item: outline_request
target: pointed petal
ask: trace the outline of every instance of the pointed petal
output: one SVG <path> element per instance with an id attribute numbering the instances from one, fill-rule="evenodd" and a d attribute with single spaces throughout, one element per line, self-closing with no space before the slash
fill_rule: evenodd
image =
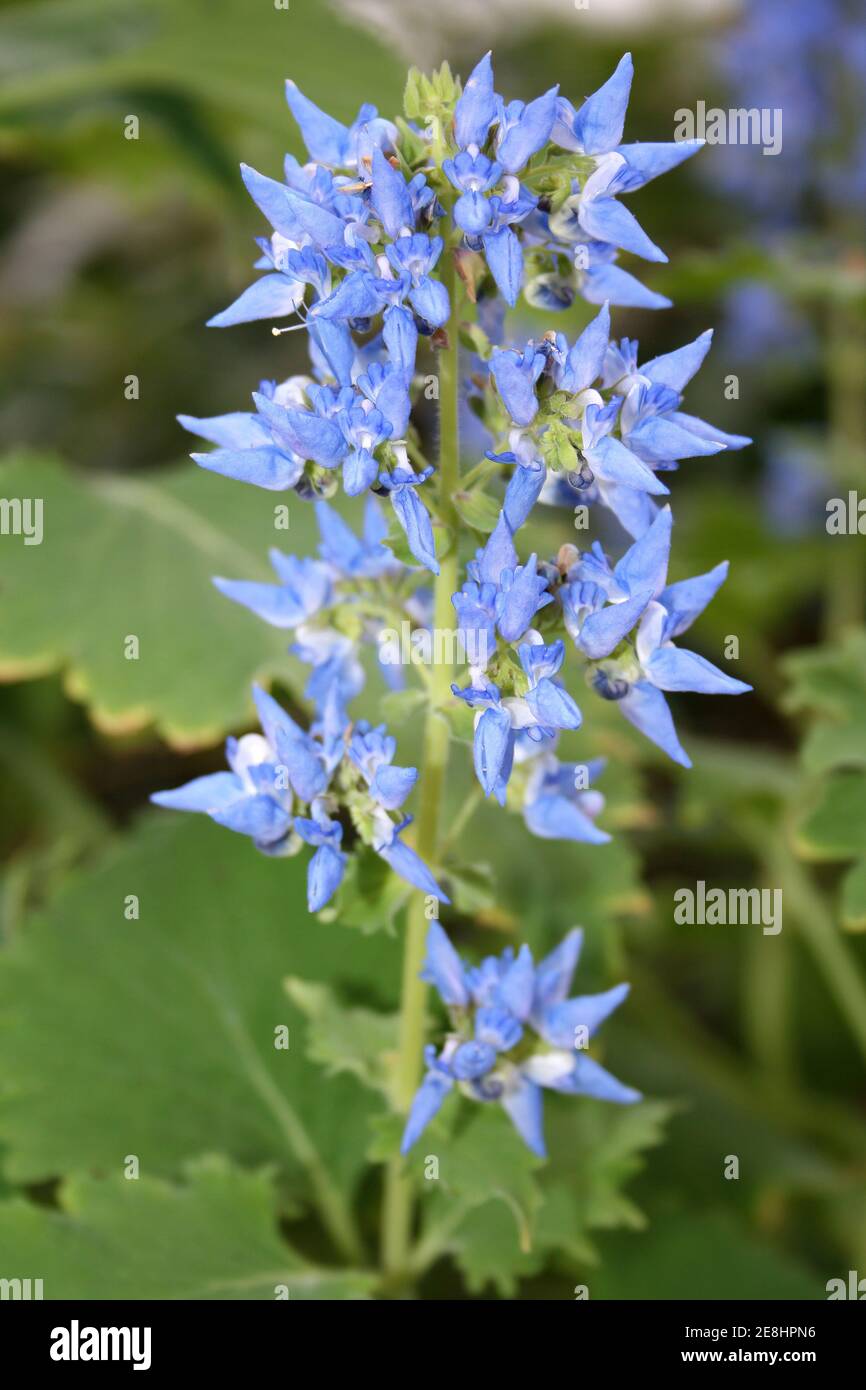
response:
<path id="1" fill-rule="evenodd" d="M 698 654 L 687 649 L 665 646 L 657 649 L 645 665 L 648 676 L 659 689 L 667 691 L 689 691 L 707 694 L 721 694 L 734 695 L 748 692 L 753 688 L 744 682 L 729 676 Z"/>
<path id="2" fill-rule="evenodd" d="M 643 734 L 658 746 L 674 761 L 686 768 L 691 768 L 691 761 L 679 742 L 670 711 L 661 691 L 647 681 L 638 681 L 624 698 L 618 702 L 618 707 L 626 719 Z"/>
<path id="3" fill-rule="evenodd" d="M 438 921 L 432 921 L 428 929 L 426 958 L 421 978 L 436 987 L 444 1003 L 454 1007 L 467 1007 L 470 997 L 463 964 L 448 936 Z"/>
<path id="4" fill-rule="evenodd" d="M 573 1049 L 580 1047 L 584 1028 L 588 1037 L 592 1037 L 603 1022 L 623 1001 L 630 990 L 628 984 L 621 984 L 601 994 L 584 996 L 560 1002 L 549 1008 L 542 1017 L 540 1030 L 545 1040 L 555 1047 Z"/>

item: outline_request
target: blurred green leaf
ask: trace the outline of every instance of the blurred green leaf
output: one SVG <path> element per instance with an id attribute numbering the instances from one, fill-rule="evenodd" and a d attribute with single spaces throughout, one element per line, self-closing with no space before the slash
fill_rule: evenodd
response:
<path id="1" fill-rule="evenodd" d="M 24 546 L 23 537 L 8 538 L 0 550 L 0 679 L 15 680 L 62 670 L 69 693 L 86 704 L 95 722 L 109 733 L 127 733 L 153 724 L 168 741 L 185 748 L 215 742 L 230 728 L 252 721 L 249 687 L 252 676 L 289 675 L 296 669 L 285 656 L 286 634 L 270 628 L 214 590 L 210 577 L 267 578 L 266 548 L 287 533 L 274 531 L 275 497 L 185 465 L 146 481 L 75 473 L 51 458 L 21 453 L 0 466 L 0 489 L 5 497 L 43 499 L 44 537 L 40 545 Z M 295 499 L 290 504 L 291 546 L 303 553 L 312 548 L 313 510 Z M 139 659 L 126 659 L 126 642 L 138 638 Z"/>
<path id="2" fill-rule="evenodd" d="M 824 781 L 819 802 L 798 828 L 797 841 L 799 849 L 807 857 L 817 859 L 846 859 L 866 852 L 866 776 L 842 771 Z"/>
<path id="3" fill-rule="evenodd" d="M 310 981 L 289 977 L 283 982 L 287 995 L 309 1021 L 307 1037 L 307 1054 L 313 1062 L 325 1068 L 328 1077 L 347 1073 L 356 1077 L 363 1085 L 381 1092 L 391 1101 L 393 1072 L 398 1047 L 398 1016 L 350 1006 L 340 1001 L 329 987 Z"/>
<path id="4" fill-rule="evenodd" d="M 80 1169 L 120 1172 L 126 1154 L 138 1155 L 143 1174 L 174 1175 L 185 1161 L 204 1152 L 223 1152 L 243 1163 L 275 1163 L 303 1196 L 307 1190 L 307 1171 L 298 1161 L 293 1135 L 300 1124 L 334 1170 L 335 1181 L 349 1187 L 362 1168 L 373 1099 L 348 1076 L 326 1080 L 305 1055 L 306 1021 L 280 987 L 286 973 L 345 983 L 386 1007 L 395 996 L 398 958 L 389 942 L 313 921 L 306 914 L 303 862 L 260 857 L 246 839 L 197 819 L 165 817 L 146 824 L 100 868 L 78 875 L 43 918 L 29 923 L 0 958 L 0 1139 L 8 1146 L 7 1173 L 15 1182 L 39 1181 Z M 126 898 L 138 895 L 140 919 L 125 919 Z M 281 1028 L 288 1028 L 288 1049 L 277 1043 Z"/>
<path id="5" fill-rule="evenodd" d="M 846 873 L 842 886 L 842 909 L 843 925 L 850 931 L 866 931 L 866 857 L 856 863 Z"/>
<path id="6" fill-rule="evenodd" d="M 374 1280 L 360 1271 L 315 1267 L 278 1235 L 276 1202 L 272 1179 L 265 1173 L 245 1174 L 221 1159 L 211 1158 L 189 1165 L 184 1185 L 175 1186 L 148 1176 L 137 1179 L 77 1177 L 62 1183 L 59 1212 L 22 1200 L 0 1202 L 0 1241 L 6 1269 L 40 1271 L 46 1299 L 161 1300 L 274 1300 L 278 1286 L 286 1286 L 290 1300 L 325 1300 L 365 1298 Z"/>

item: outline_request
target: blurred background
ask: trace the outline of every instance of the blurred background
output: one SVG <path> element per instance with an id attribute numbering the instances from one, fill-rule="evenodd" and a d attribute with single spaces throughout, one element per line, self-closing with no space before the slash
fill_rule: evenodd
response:
<path id="1" fill-rule="evenodd" d="M 696 769 L 682 774 L 594 702 L 590 753 L 608 756 L 606 824 L 617 840 L 602 851 L 530 841 L 521 824 L 485 807 L 462 836 L 454 933 L 469 953 L 518 933 L 540 947 L 577 921 L 588 927 L 587 988 L 627 973 L 635 989 L 606 1041 L 611 1068 L 653 1098 L 625 1124 L 552 1112 L 567 1239 L 541 1260 L 491 1223 L 488 1263 L 435 1265 L 423 1290 L 566 1298 L 583 1281 L 594 1297 L 823 1298 L 828 1279 L 866 1268 L 866 568 L 857 502 L 866 495 L 865 27 L 844 0 L 437 0 L 36 0 L 0 7 L 0 354 L 2 365 L 0 496 L 44 498 L 44 543 L 0 535 L 0 837 L 0 1252 L 41 1250 L 63 1292 L 134 1296 L 151 1289 L 143 1271 L 118 1282 L 36 1231 L 31 1208 L 57 1232 L 71 1182 L 98 1187 L 133 1152 L 162 1181 L 183 1180 L 201 1154 L 225 1153 L 239 1187 L 275 1154 L 270 1125 L 239 1065 L 227 1061 L 203 999 L 224 990 L 252 1025 L 291 1016 L 280 975 L 333 979 L 356 1001 L 394 1007 L 399 951 L 372 901 L 349 923 L 307 922 L 299 866 L 264 863 L 217 828 L 152 814 L 146 796 L 221 765 L 223 736 L 252 725 L 248 682 L 255 673 L 300 700 L 299 680 L 281 637 L 211 591 L 210 574 L 265 578 L 274 500 L 194 469 L 175 415 L 243 410 L 258 380 L 305 370 L 303 334 L 274 341 L 261 325 L 209 332 L 203 322 L 246 286 L 261 224 L 237 176 L 240 159 L 277 176 L 284 151 L 303 152 L 282 96 L 286 76 L 343 121 L 369 100 L 387 115 L 400 110 L 407 64 L 466 71 L 492 45 L 499 91 L 527 100 L 556 82 L 575 103 L 598 87 L 628 48 L 636 69 L 625 139 L 672 140 L 680 110 L 781 109 L 782 151 L 769 157 L 758 145 L 711 145 L 630 204 L 670 265 L 627 267 L 675 302 L 667 312 L 616 311 L 615 334 L 640 339 L 642 361 L 716 328 L 713 350 L 687 395 L 686 410 L 755 439 L 745 452 L 688 462 L 674 478 L 674 580 L 731 560 L 731 577 L 696 629 L 695 646 L 716 662 L 731 636 L 740 644 L 735 670 L 757 693 L 739 701 L 674 697 L 677 724 Z M 299 1056 L 294 1084 L 373 1225 L 378 1175 L 365 1160 L 369 1115 L 347 1090 L 323 1093 L 309 1060 Z M 754 926 L 675 926 L 673 891 L 696 884 L 783 889 L 784 929 L 775 937 Z M 274 1209 L 303 1244 L 303 1179 L 283 1171 Z M 571 537 L 567 511 L 537 520 L 533 545 L 546 554 Z M 285 549 L 312 554 L 316 537 L 295 506 Z M 453 815 L 472 788 L 468 757 L 452 774 Z M 542 320 L 518 309 L 511 328 L 526 337 Z M 571 335 L 587 316 L 578 305 L 554 325 Z M 843 534 L 827 529 L 831 499 L 844 502 Z M 365 714 L 388 712 L 372 682 Z M 412 752 L 412 720 L 395 732 Z"/>

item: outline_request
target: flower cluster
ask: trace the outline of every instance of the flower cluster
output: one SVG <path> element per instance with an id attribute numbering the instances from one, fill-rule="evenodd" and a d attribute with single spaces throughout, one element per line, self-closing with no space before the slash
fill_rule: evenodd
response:
<path id="1" fill-rule="evenodd" d="M 219 591 L 269 624 L 292 633 L 291 651 L 312 669 L 304 693 L 313 713 L 297 721 L 260 688 L 253 691 L 262 731 L 227 741 L 229 769 L 153 797 L 160 805 L 205 813 L 274 856 L 311 848 L 307 902 L 316 913 L 337 893 L 356 845 L 366 846 L 415 889 L 447 905 L 434 845 L 422 857 L 402 839 L 418 771 L 395 762 L 397 746 L 384 727 L 352 720 L 348 707 L 364 683 L 363 644 L 377 646 L 384 676 L 394 686 L 404 677 L 382 648 L 394 628 L 434 638 L 450 600 L 469 675 L 464 683 L 425 679 L 430 721 L 474 719 L 474 767 L 483 793 L 518 811 L 533 836 L 603 845 L 611 837 L 596 823 L 605 802 L 595 785 L 604 761 L 560 761 L 559 741 L 582 727 L 582 713 L 566 685 L 566 667 L 582 663 L 588 687 L 682 766 L 689 766 L 665 698 L 669 691 L 737 694 L 750 688 L 676 643 L 714 595 L 728 572 L 725 563 L 696 578 L 667 583 L 672 524 L 667 481 L 683 461 L 749 443 L 683 411 L 683 392 L 709 350 L 711 334 L 641 365 L 636 341 L 611 339 L 610 304 L 657 308 L 667 303 L 617 263 L 621 251 L 652 261 L 666 260 L 619 199 L 693 154 L 700 142 L 622 144 L 633 65 L 627 54 L 605 85 L 576 108 L 554 87 L 527 104 L 498 95 L 489 53 L 461 89 L 446 66 L 430 79 L 410 73 L 404 118 L 392 123 L 366 105 L 348 127 L 325 114 L 289 82 L 286 95 L 310 155 L 306 164 L 287 157 L 282 181 L 243 167 L 245 185 L 273 230 L 259 242 L 261 275 L 212 325 L 293 318 L 309 343 L 310 374 L 259 385 L 251 410 L 180 422 L 216 448 L 192 457 L 210 471 L 313 502 L 321 538 L 317 557 L 270 552 L 276 583 L 217 577 Z M 432 923 L 426 971 L 450 1011 L 452 1028 L 442 1050 L 428 1050 L 429 1071 L 409 1115 L 403 1149 L 410 1147 L 451 1088 L 503 1105 L 529 1147 L 543 1153 L 540 1087 L 623 1102 L 638 1099 L 583 1052 L 585 1041 L 625 994 L 624 985 L 597 997 L 566 998 L 581 939 L 574 932 L 536 969 L 527 947 L 466 969 L 436 921 Z M 470 488 L 427 462 L 412 410 L 420 387 L 419 352 L 448 354 L 448 377 L 484 433 Z M 611 560 L 599 542 L 521 558 L 520 533 L 538 502 L 610 510 L 629 540 L 619 560 Z M 580 296 L 599 310 L 573 342 L 553 328 L 527 343 L 506 338 L 503 313 L 522 296 L 534 307 L 557 312 Z M 341 478 L 346 497 L 366 496 L 362 535 L 357 536 L 333 501 Z M 452 437 L 442 449 L 456 462 L 459 442 Z M 434 604 L 427 573 L 438 576 Z"/>
<path id="2" fill-rule="evenodd" d="M 638 1092 L 618 1081 L 586 1052 L 590 1038 L 627 995 L 628 985 L 619 985 L 601 994 L 567 998 L 582 944 L 582 933 L 575 928 L 537 967 L 527 946 L 484 959 L 478 968 L 465 966 L 439 923 L 431 923 L 423 978 L 435 986 L 447 1009 L 451 1026 L 440 1051 L 431 1045 L 426 1050 L 427 1073 L 412 1104 L 402 1140 L 404 1154 L 413 1146 L 455 1086 L 471 1100 L 500 1103 L 529 1149 L 545 1157 L 542 1117 L 542 1088 L 625 1104 L 641 1099 Z"/>
<path id="3" fill-rule="evenodd" d="M 589 302 L 658 307 L 667 303 L 614 263 L 621 249 L 654 261 L 666 259 L 618 199 L 693 154 L 701 142 L 621 145 L 632 74 L 631 56 L 625 56 L 608 82 L 577 109 L 554 88 L 531 103 L 506 102 L 496 92 L 489 53 L 478 63 L 461 94 L 451 81 L 450 129 L 384 120 L 366 106 L 350 128 L 325 115 L 290 82 L 286 94 L 311 158 L 305 166 L 287 157 L 282 183 L 242 166 L 246 187 L 274 230 L 259 242 L 261 277 L 209 323 L 216 327 L 296 315 L 309 334 L 313 375 L 263 385 L 253 395 L 255 410 L 206 419 L 180 416 L 185 427 L 218 447 L 193 459 L 212 471 L 274 490 L 294 489 L 304 496 L 331 496 L 339 473 L 350 497 L 372 489 L 387 494 L 414 557 L 435 574 L 438 568 L 429 509 L 419 491 L 433 470 L 413 467 L 407 445 L 418 338 L 442 332 L 453 306 L 439 273 L 446 244 L 473 263 L 481 299 L 498 293 L 512 306 L 523 288 L 528 302 L 554 311 L 568 306 L 579 293 Z M 672 411 L 671 402 L 652 402 L 645 409 Z M 526 371 L 533 371 L 538 354 L 530 351 Z M 507 363 L 502 361 L 495 379 L 506 379 Z"/>

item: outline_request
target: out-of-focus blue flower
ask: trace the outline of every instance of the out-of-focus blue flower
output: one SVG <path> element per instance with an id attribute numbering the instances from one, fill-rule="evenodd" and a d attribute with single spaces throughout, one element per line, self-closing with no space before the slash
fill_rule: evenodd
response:
<path id="1" fill-rule="evenodd" d="M 584 766 L 574 763 L 561 763 L 553 752 L 535 750 L 525 791 L 523 810 L 524 820 L 530 832 L 541 838 L 560 839 L 600 845 L 610 842 L 611 836 L 596 826 L 595 819 L 604 808 L 604 796 L 589 786 L 604 768 L 605 759 L 597 759 Z M 585 769 L 586 785 L 578 785 L 578 774 Z"/>
<path id="2" fill-rule="evenodd" d="M 392 766 L 396 750 L 396 740 L 388 734 L 384 724 L 374 728 L 368 722 L 362 720 L 355 725 L 348 747 L 348 754 L 353 763 L 360 769 L 376 802 L 388 811 L 398 809 L 411 791 L 418 777 L 417 769 Z"/>
<path id="3" fill-rule="evenodd" d="M 408 465 L 380 475 L 379 484 L 388 492 L 394 512 L 405 534 L 409 548 L 419 563 L 435 574 L 439 574 L 439 566 L 436 557 L 431 518 L 418 493 L 419 486 L 432 474 L 432 467 L 417 475 Z"/>
<path id="4" fill-rule="evenodd" d="M 410 1150 L 455 1087 L 472 1100 L 501 1104 L 524 1142 L 536 1155 L 545 1156 L 542 1116 L 542 1088 L 624 1104 L 639 1101 L 639 1093 L 619 1082 L 588 1055 L 587 1044 L 602 1023 L 625 998 L 629 987 L 622 984 L 602 994 L 567 998 L 583 938 L 579 929 L 568 934 L 557 948 L 536 966 L 526 945 L 516 955 L 509 947 L 498 957 L 487 957 L 477 969 L 465 966 L 439 924 L 433 921 L 429 929 L 427 959 L 421 976 L 436 987 L 449 1012 L 451 1028 L 440 1051 L 428 1046 L 425 1052 L 428 1072 L 412 1103 L 402 1141 L 402 1153 Z"/>

